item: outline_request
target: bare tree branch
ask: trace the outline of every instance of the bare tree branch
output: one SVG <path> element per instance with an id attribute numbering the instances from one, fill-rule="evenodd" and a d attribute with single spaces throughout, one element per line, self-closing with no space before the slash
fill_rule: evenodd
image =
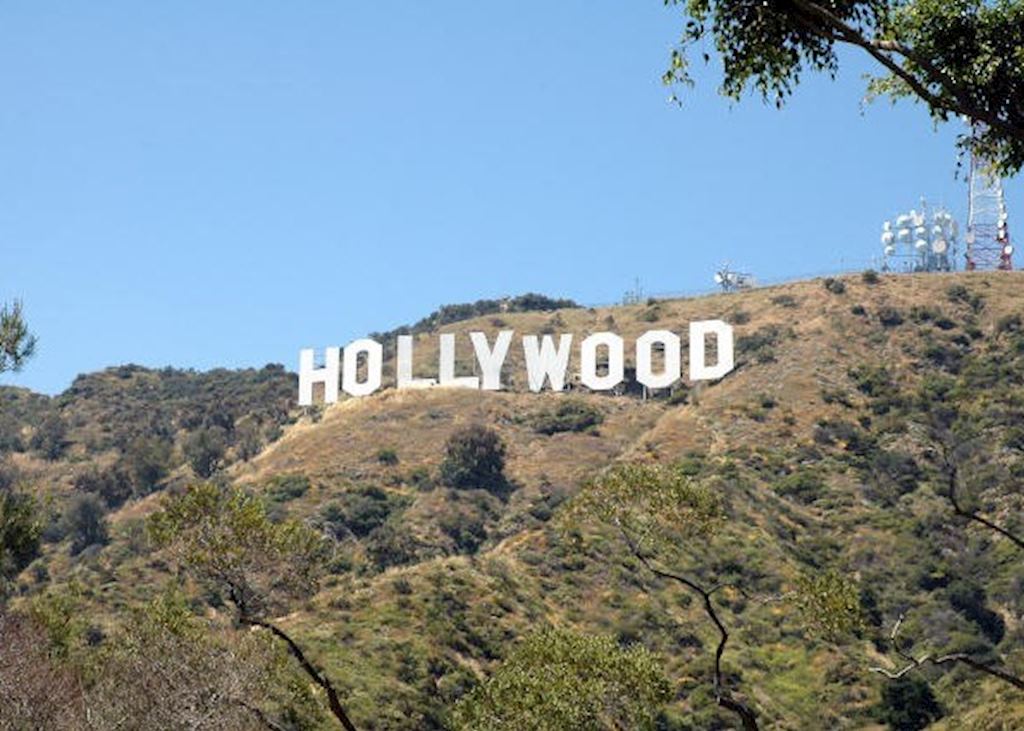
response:
<path id="1" fill-rule="evenodd" d="M 702 598 L 705 613 L 718 629 L 719 638 L 715 653 L 713 682 L 716 699 L 719 705 L 739 716 L 745 731 L 759 731 L 756 712 L 750 707 L 732 697 L 731 693 L 723 685 L 722 658 L 729 639 L 729 633 L 719 617 L 712 601 L 713 592 L 725 587 L 720 584 L 707 591 L 693 580 L 682 575 L 667 571 L 657 566 L 643 553 L 627 531 L 619 524 L 619 530 L 631 553 L 647 570 L 658 577 L 679 583 Z"/>
<path id="2" fill-rule="evenodd" d="M 315 667 L 305 654 L 301 648 L 290 636 L 277 626 L 267 621 L 242 615 L 239 619 L 244 624 L 264 628 L 286 643 L 291 653 L 296 659 L 306 674 L 326 692 L 331 711 L 346 731 L 357 731 L 347 715 L 342 706 L 337 692 L 329 678 Z"/>
<path id="3" fill-rule="evenodd" d="M 898 635 L 905 617 L 901 614 L 890 633 L 890 640 L 894 650 L 899 657 L 906 661 L 905 665 L 896 671 L 880 667 L 871 667 L 869 671 L 881 674 L 890 679 L 899 679 L 911 671 L 917 669 L 926 664 L 941 666 L 959 663 L 1003 681 L 1019 689 L 1024 691 L 1024 679 L 992 665 L 980 662 L 965 653 L 953 653 L 937 656 L 930 654 L 924 654 L 917 658 L 913 657 L 900 646 Z"/>
<path id="4" fill-rule="evenodd" d="M 946 478 L 946 488 L 945 495 L 957 516 L 977 523 L 1008 539 L 1019 548 L 1024 550 L 1024 538 L 986 518 L 976 511 L 964 507 L 958 496 L 959 474 L 959 467 L 953 454 L 954 449 L 944 442 L 940 442 L 940 449 L 942 457 L 942 468 Z"/>
<path id="5" fill-rule="evenodd" d="M 270 622 L 251 616 L 248 612 L 244 594 L 234 582 L 224 577 L 230 597 L 237 610 L 238 620 L 241 624 L 267 629 L 276 637 L 282 640 L 308 676 L 325 691 L 331 712 L 346 731 L 357 731 L 342 705 L 338 693 L 328 676 L 316 668 L 298 644 L 282 629 Z"/>

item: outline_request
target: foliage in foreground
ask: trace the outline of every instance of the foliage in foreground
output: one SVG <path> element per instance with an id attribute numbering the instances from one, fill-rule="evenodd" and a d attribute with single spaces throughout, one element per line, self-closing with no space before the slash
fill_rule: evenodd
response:
<path id="1" fill-rule="evenodd" d="M 933 119 L 944 122 L 965 116 L 983 125 L 976 136 L 960 140 L 994 163 L 1001 173 L 1016 173 L 1024 164 L 1024 64 L 1020 55 L 1024 44 L 1024 3 L 1019 0 L 847 0 L 793 0 L 767 3 L 762 0 L 666 0 L 684 9 L 686 21 L 679 46 L 673 52 L 663 80 L 668 84 L 692 84 L 690 54 L 713 45 L 723 61 L 722 93 L 738 100 L 750 86 L 764 99 L 781 107 L 807 70 L 835 75 L 839 66 L 837 46 L 858 48 L 872 57 L 884 74 L 869 81 L 869 97 L 911 98 L 926 105 Z"/>
<path id="2" fill-rule="evenodd" d="M 542 731 L 635 729 L 639 731 L 653 729 L 656 716 L 670 697 L 670 687 L 657 657 L 638 644 L 624 649 L 610 637 L 582 634 L 560 629 L 547 629 L 527 636 L 492 676 L 460 701 L 453 710 L 453 728 L 457 731 L 502 731 L 515 728 Z"/>

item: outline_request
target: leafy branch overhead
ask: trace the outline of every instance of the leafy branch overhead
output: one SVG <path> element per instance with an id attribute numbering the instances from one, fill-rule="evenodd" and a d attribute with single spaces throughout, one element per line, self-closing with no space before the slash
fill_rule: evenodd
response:
<path id="1" fill-rule="evenodd" d="M 843 45 L 861 50 L 880 66 L 883 73 L 868 80 L 868 97 L 912 98 L 925 104 L 934 120 L 944 123 L 954 117 L 965 117 L 977 124 L 974 135 L 964 134 L 960 142 L 988 160 L 1003 174 L 1017 173 L 1024 164 L 1024 1 L 1012 0 L 771 0 L 666 0 L 667 5 L 682 6 L 686 17 L 684 31 L 662 79 L 669 85 L 692 85 L 691 55 L 710 41 L 723 63 L 722 94 L 737 100 L 750 87 L 766 101 L 781 108 L 807 71 L 836 75 L 839 68 L 837 49 Z"/>
<path id="2" fill-rule="evenodd" d="M 23 308 L 20 301 L 16 301 L 9 305 L 5 303 L 0 309 L 0 373 L 7 371 L 18 371 L 33 354 L 36 346 L 36 338 L 29 331 L 23 316 Z"/>

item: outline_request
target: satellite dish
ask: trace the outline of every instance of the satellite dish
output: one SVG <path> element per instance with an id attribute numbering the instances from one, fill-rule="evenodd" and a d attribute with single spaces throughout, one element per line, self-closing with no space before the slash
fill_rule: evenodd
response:
<path id="1" fill-rule="evenodd" d="M 885 221 L 883 224 L 883 231 L 887 231 L 887 232 L 891 230 L 892 225 L 890 221 Z"/>
<path id="2" fill-rule="evenodd" d="M 915 229 L 914 233 L 918 238 L 922 238 L 926 236 L 927 231 L 924 226 L 918 225 Z"/>
<path id="3" fill-rule="evenodd" d="M 901 228 L 906 226 L 910 220 L 910 216 L 905 214 L 901 214 L 903 215 L 898 216 L 896 220 L 896 225 Z"/>
<path id="4" fill-rule="evenodd" d="M 916 249 L 920 251 L 924 251 L 928 248 L 928 244 L 926 240 L 922 239 L 917 239 L 914 244 Z"/>
<path id="5" fill-rule="evenodd" d="M 1008 256 L 1012 255 L 1013 251 L 1014 250 L 1012 245 L 1010 244 L 1006 244 L 1003 248 L 1003 254 L 1007 256 Z"/>
<path id="6" fill-rule="evenodd" d="M 890 231 L 884 231 L 881 237 L 881 243 L 887 247 L 892 244 L 895 238 L 893 233 Z"/>
<path id="7" fill-rule="evenodd" d="M 937 225 L 933 226 L 932 231 L 933 235 L 937 236 L 941 236 L 943 233 L 943 227 L 940 225 Z"/>
<path id="8" fill-rule="evenodd" d="M 723 275 L 721 273 L 717 273 L 714 275 L 714 279 L 715 283 L 719 284 L 723 283 L 724 279 Z"/>
<path id="9" fill-rule="evenodd" d="M 896 248 L 891 245 L 887 245 L 884 250 L 885 256 L 891 256 L 895 254 Z"/>
<path id="10" fill-rule="evenodd" d="M 940 238 L 933 241 L 932 245 L 932 249 L 933 253 L 938 254 L 944 254 L 947 250 L 947 242 L 943 239 Z"/>
<path id="11" fill-rule="evenodd" d="M 973 245 L 975 242 L 975 235 L 973 230 L 969 230 L 966 235 L 966 242 Z"/>
<path id="12" fill-rule="evenodd" d="M 900 228 L 897 233 L 897 237 L 899 241 L 904 242 L 909 242 L 911 239 L 911 230 L 908 228 Z"/>

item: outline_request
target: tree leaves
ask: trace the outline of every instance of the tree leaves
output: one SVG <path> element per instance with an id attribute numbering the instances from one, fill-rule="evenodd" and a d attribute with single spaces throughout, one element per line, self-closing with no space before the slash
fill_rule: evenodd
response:
<path id="1" fill-rule="evenodd" d="M 803 71 L 824 72 L 834 76 L 838 68 L 837 44 L 855 46 L 868 54 L 882 67 L 883 73 L 868 80 L 867 97 L 912 98 L 925 104 L 937 123 L 964 116 L 976 123 L 970 133 L 962 136 L 960 144 L 991 163 L 999 174 L 1015 174 L 1024 164 L 1024 3 L 1019 0 L 901 0 L 788 0 L 782 3 L 759 0 L 667 0 L 666 4 L 682 6 L 687 19 L 678 46 L 672 50 L 663 80 L 668 86 L 692 85 L 687 58 L 693 46 L 711 40 L 722 62 L 721 93 L 736 100 L 751 88 L 766 102 L 781 108 L 800 82 Z"/>
<path id="2" fill-rule="evenodd" d="M 491 677 L 459 702 L 452 713 L 455 731 L 495 731 L 514 728 L 544 731 L 623 729 L 652 729 L 658 710 L 671 697 L 670 686 L 662 669 L 660 659 L 638 644 L 624 649 L 611 637 L 582 634 L 562 629 L 544 629 L 526 637 Z"/>

